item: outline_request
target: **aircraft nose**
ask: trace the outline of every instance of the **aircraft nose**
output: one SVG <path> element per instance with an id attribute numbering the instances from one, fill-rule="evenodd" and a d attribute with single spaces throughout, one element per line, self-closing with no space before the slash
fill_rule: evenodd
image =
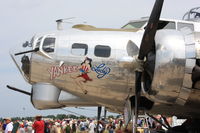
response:
<path id="1" fill-rule="evenodd" d="M 24 53 L 24 51 L 28 51 L 32 50 L 32 49 L 31 45 L 26 45 L 24 44 L 28 44 L 26 40 L 26 43 L 23 43 L 21 46 L 19 45 L 16 46 L 11 48 L 9 52 L 11 57 L 13 60 L 15 64 L 26 81 L 29 81 L 30 75 L 30 61 L 31 53 Z M 19 54 L 20 53 L 22 54 Z"/>

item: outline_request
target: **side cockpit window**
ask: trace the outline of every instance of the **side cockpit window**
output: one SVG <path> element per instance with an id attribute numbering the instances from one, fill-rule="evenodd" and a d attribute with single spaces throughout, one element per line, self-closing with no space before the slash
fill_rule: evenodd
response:
<path id="1" fill-rule="evenodd" d="M 147 22 L 148 21 L 140 21 L 136 22 L 131 22 L 122 27 L 122 29 L 132 29 L 137 28 L 138 29 L 143 27 Z"/>
<path id="2" fill-rule="evenodd" d="M 176 29 L 176 27 L 175 22 L 171 21 L 161 21 L 163 20 L 159 21 L 158 26 L 157 30 L 158 29 Z"/>
<path id="3" fill-rule="evenodd" d="M 101 45 L 97 45 L 95 48 L 94 52 L 95 56 L 100 57 L 109 57 L 111 53 L 111 48 L 109 46 Z"/>
<path id="4" fill-rule="evenodd" d="M 45 52 L 49 53 L 54 52 L 55 46 L 55 38 L 53 37 L 47 37 L 46 39 L 45 37 L 42 48 Z"/>
<path id="5" fill-rule="evenodd" d="M 86 44 L 79 43 L 75 43 L 73 44 L 72 45 L 72 49 L 71 53 L 74 55 L 82 56 L 87 55 L 88 51 L 88 45 Z"/>
<path id="6" fill-rule="evenodd" d="M 182 31 L 182 29 L 187 28 L 188 28 L 192 31 L 194 31 L 194 25 L 189 23 L 183 23 L 179 22 L 177 25 L 179 31 Z"/>

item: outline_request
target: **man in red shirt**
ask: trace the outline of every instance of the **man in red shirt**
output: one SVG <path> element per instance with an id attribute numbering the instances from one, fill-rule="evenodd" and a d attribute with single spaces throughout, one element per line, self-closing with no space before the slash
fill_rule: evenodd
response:
<path id="1" fill-rule="evenodd" d="M 33 125 L 34 126 L 32 126 L 35 131 L 35 133 L 44 133 L 45 124 L 43 120 L 42 121 L 42 116 L 40 115 L 38 115 L 34 118 L 36 119 Z"/>

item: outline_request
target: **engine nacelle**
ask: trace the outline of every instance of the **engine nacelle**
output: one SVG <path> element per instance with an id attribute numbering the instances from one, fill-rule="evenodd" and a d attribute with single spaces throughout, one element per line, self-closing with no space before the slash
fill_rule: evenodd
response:
<path id="1" fill-rule="evenodd" d="M 40 109 L 48 109 L 65 107 L 68 106 L 66 107 L 88 106 L 98 106 L 96 103 L 82 99 L 79 97 L 71 94 L 58 88 L 55 86 L 49 83 L 37 83 L 33 85 L 32 89 L 32 93 L 31 100 L 35 108 Z"/>
<path id="2" fill-rule="evenodd" d="M 91 101 L 89 101 L 85 99 L 83 99 L 81 98 L 66 92 L 67 91 L 61 91 L 58 101 L 59 103 L 68 107 L 72 107 L 85 106 L 98 106 L 97 104 Z"/>
<path id="3" fill-rule="evenodd" d="M 154 63 L 153 79 L 150 81 L 151 85 L 150 89 L 147 88 L 147 86 L 145 90 L 145 86 L 149 83 L 148 79 L 145 79 L 143 85 L 144 89 L 147 93 L 147 97 L 152 100 L 155 101 L 168 104 L 176 103 L 180 105 L 184 105 L 188 98 L 190 94 L 192 86 L 192 81 L 191 79 L 192 75 L 192 71 L 194 67 L 196 62 L 195 55 L 195 43 L 191 38 L 190 33 L 185 32 L 185 34 L 182 33 L 178 31 L 172 30 L 159 30 L 156 34 L 155 40 L 156 48 L 156 54 L 154 57 L 155 65 Z"/>
<path id="4" fill-rule="evenodd" d="M 35 83 L 37 84 L 33 84 L 32 89 L 32 93 L 31 100 L 35 108 L 40 109 L 41 109 L 58 108 L 64 106 L 60 104 L 59 105 L 58 100 L 61 90 L 55 86 L 51 84 L 47 83 Z"/>

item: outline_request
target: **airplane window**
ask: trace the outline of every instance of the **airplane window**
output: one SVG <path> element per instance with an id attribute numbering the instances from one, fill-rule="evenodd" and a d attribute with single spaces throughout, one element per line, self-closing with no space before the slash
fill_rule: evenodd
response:
<path id="1" fill-rule="evenodd" d="M 176 29 L 175 22 L 169 21 L 159 21 L 158 25 L 158 29 Z"/>
<path id="2" fill-rule="evenodd" d="M 37 41 L 35 48 L 39 48 L 42 37 L 40 37 Z"/>
<path id="3" fill-rule="evenodd" d="M 111 48 L 109 46 L 101 45 L 97 45 L 95 48 L 94 54 L 96 55 L 94 56 L 101 57 L 109 57 L 111 52 Z"/>
<path id="4" fill-rule="evenodd" d="M 180 23 L 179 21 L 178 26 L 178 30 L 181 31 L 181 29 L 185 28 L 186 27 L 190 29 L 192 30 L 190 31 L 194 31 L 194 25 L 193 24 L 185 23 Z"/>
<path id="5" fill-rule="evenodd" d="M 146 21 L 142 21 L 138 22 L 131 22 L 121 28 L 126 29 L 140 28 L 145 24 L 148 22 Z"/>
<path id="6" fill-rule="evenodd" d="M 74 43 L 72 46 L 72 51 L 71 51 L 73 55 L 83 56 L 87 54 L 88 50 L 88 45 L 86 44 L 78 43 Z"/>
<path id="7" fill-rule="evenodd" d="M 44 51 L 50 53 L 50 52 L 54 52 L 55 44 L 55 38 L 51 37 L 46 37 L 48 38 L 45 38 L 43 43 L 43 47 L 42 47 Z"/>

